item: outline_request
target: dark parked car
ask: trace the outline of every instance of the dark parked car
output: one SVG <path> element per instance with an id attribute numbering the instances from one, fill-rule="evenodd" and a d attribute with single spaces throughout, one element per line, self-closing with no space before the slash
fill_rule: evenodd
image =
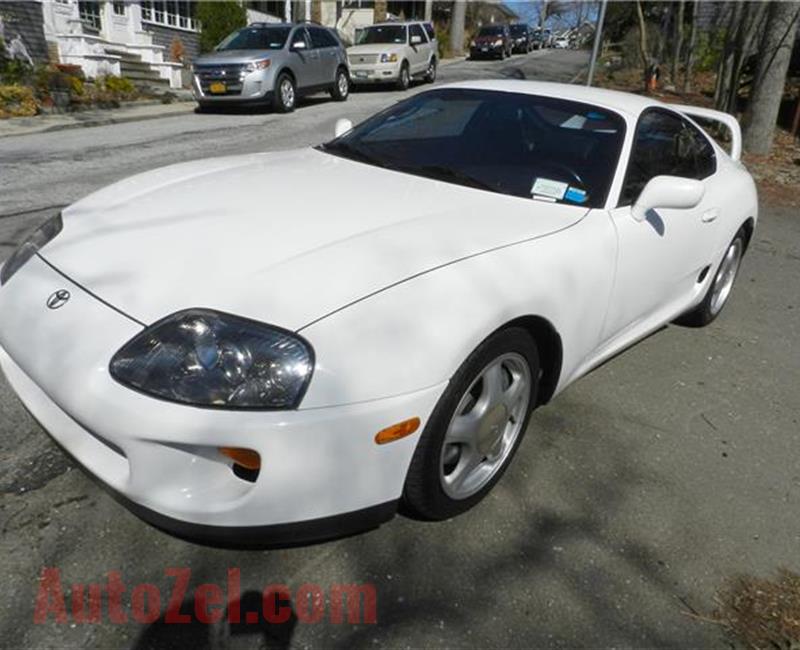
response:
<path id="1" fill-rule="evenodd" d="M 512 44 L 510 32 L 508 25 L 493 24 L 482 26 L 470 44 L 470 58 L 474 59 L 482 57 L 491 57 L 504 58 L 511 55 L 512 51 Z"/>
<path id="2" fill-rule="evenodd" d="M 529 25 L 523 23 L 511 24 L 509 28 L 512 44 L 512 51 L 516 53 L 529 53 L 533 48 L 533 34 Z"/>
<path id="3" fill-rule="evenodd" d="M 349 93 L 349 71 L 345 49 L 334 31 L 317 24 L 277 24 L 255 23 L 230 35 L 217 46 L 214 51 L 195 60 L 193 67 L 193 94 L 200 108 L 238 104 L 271 104 L 280 113 L 294 110 L 298 96 L 326 90 L 335 100 L 345 101 Z"/>

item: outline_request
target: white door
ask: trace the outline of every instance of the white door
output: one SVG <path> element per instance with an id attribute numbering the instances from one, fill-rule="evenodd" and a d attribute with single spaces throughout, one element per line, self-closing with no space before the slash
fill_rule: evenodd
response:
<path id="1" fill-rule="evenodd" d="M 426 32 L 420 24 L 415 23 L 410 25 L 409 31 L 410 57 L 410 67 L 412 74 L 420 74 L 427 70 L 431 51 L 431 47 Z M 419 42 L 414 42 L 419 38 Z"/>
<path id="2" fill-rule="evenodd" d="M 677 113 L 664 109 L 650 109 L 640 116 L 618 208 L 611 211 L 619 242 L 616 278 L 603 338 L 608 340 L 627 328 L 661 316 L 668 318 L 672 312 L 685 306 L 698 291 L 700 278 L 713 271 L 710 267 L 715 252 L 720 178 L 716 171 L 714 149 L 704 134 Z M 694 178 L 703 181 L 707 189 L 699 205 L 691 209 L 665 209 L 651 210 L 643 222 L 635 221 L 630 208 L 647 182 L 657 175 L 670 175 Z"/>

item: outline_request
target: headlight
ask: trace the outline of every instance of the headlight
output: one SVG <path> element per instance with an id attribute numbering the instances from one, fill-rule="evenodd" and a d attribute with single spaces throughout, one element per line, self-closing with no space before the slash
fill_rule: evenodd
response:
<path id="1" fill-rule="evenodd" d="M 477 41 L 473 40 L 470 43 L 471 48 L 476 46 L 476 42 Z"/>
<path id="2" fill-rule="evenodd" d="M 392 63 L 397 61 L 398 57 L 396 53 L 386 54 L 388 53 L 382 53 L 380 61 L 382 63 Z"/>
<path id="3" fill-rule="evenodd" d="M 132 339 L 115 354 L 110 365 L 111 375 L 121 383 L 150 395 L 171 401 L 198 406 L 234 409 L 292 409 L 297 407 L 305 392 L 313 371 L 313 350 L 303 339 L 288 331 L 247 319 L 203 309 L 192 309 L 177 313 L 160 321 Z"/>
<path id="4" fill-rule="evenodd" d="M 0 285 L 3 285 L 43 247 L 60 233 L 63 227 L 62 215 L 59 214 L 50 219 L 41 226 L 15 250 L 0 270 Z"/>
<path id="5" fill-rule="evenodd" d="M 263 70 L 269 68 L 271 64 L 271 59 L 262 59 L 264 60 L 253 61 L 249 62 L 244 68 L 246 73 L 250 73 L 259 70 Z"/>
<path id="6" fill-rule="evenodd" d="M 500 39 L 499 39 L 494 42 L 494 47 L 499 47 L 503 45 L 503 41 Z"/>

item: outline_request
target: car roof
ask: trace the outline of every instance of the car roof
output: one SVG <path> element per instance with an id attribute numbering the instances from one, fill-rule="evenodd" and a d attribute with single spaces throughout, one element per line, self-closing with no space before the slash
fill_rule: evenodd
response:
<path id="1" fill-rule="evenodd" d="M 468 81 L 444 85 L 438 88 L 458 88 L 521 93 L 560 98 L 589 104 L 593 104 L 625 113 L 635 118 L 646 108 L 654 106 L 669 106 L 655 100 L 631 93 L 563 83 L 517 80 L 486 80 L 482 81 Z"/>
<path id="2" fill-rule="evenodd" d="M 430 24 L 430 21 L 418 20 L 407 20 L 403 21 L 397 20 L 399 21 L 388 21 L 380 22 L 365 26 L 365 28 L 372 27 L 395 26 L 406 26 L 414 24 Z"/>

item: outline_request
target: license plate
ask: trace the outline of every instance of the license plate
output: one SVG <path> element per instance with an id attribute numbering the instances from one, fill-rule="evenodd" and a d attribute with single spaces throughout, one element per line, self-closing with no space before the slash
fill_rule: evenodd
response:
<path id="1" fill-rule="evenodd" d="M 225 83 L 221 82 L 212 82 L 209 86 L 209 92 L 213 94 L 221 94 L 225 93 L 227 89 Z"/>
<path id="2" fill-rule="evenodd" d="M 367 78 L 369 73 L 366 71 L 356 71 L 355 74 L 356 77 L 361 78 Z"/>
<path id="3" fill-rule="evenodd" d="M 487 47 L 483 47 L 482 50 L 483 52 L 487 52 L 489 48 Z"/>

